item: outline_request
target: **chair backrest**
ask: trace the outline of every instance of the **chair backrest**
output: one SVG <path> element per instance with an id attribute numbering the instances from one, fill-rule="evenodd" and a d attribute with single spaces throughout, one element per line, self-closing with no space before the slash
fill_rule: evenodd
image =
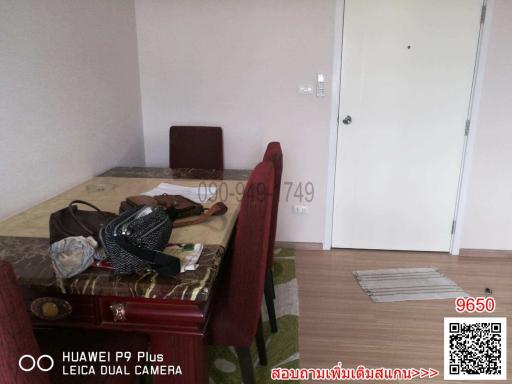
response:
<path id="1" fill-rule="evenodd" d="M 187 168 L 208 169 L 223 170 L 224 166 L 223 151 L 223 139 L 221 127 L 185 126 L 171 126 L 169 133 L 169 164 L 170 168 Z"/>
<path id="2" fill-rule="evenodd" d="M 229 344 L 236 346 L 250 346 L 255 336 L 260 315 L 266 269 L 266 262 L 270 232 L 271 213 L 274 177 L 273 166 L 271 162 L 261 162 L 253 171 L 246 186 L 242 199 L 239 213 L 231 258 L 226 278 L 223 282 L 223 289 L 218 293 L 225 296 L 221 310 L 224 318 L 232 327 L 229 331 L 229 335 L 224 335 L 224 340 L 229 339 Z"/>
<path id="3" fill-rule="evenodd" d="M 272 210 L 271 228 L 269 246 L 267 264 L 267 268 L 271 268 L 273 261 L 277 224 L 278 210 L 280 195 L 281 181 L 283 165 L 283 155 L 280 144 L 279 142 L 272 142 L 268 144 L 263 160 L 264 161 L 272 161 L 274 168 L 274 186 Z"/>
<path id="4" fill-rule="evenodd" d="M 14 273 L 10 264 L 4 261 L 0 261 L 0 383 L 35 384 L 49 383 L 49 379 L 47 375 L 36 367 L 30 372 L 25 372 L 20 369 L 18 363 L 19 359 L 24 355 L 28 354 L 32 356 L 37 360 L 40 355 L 40 350 L 33 333 L 29 317 L 18 286 L 17 285 Z M 28 358 L 22 359 L 22 365 L 26 368 L 30 368 L 34 362 Z"/>

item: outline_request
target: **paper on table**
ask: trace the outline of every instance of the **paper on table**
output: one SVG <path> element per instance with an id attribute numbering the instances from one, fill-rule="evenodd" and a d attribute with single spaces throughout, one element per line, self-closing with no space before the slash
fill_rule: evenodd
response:
<path id="1" fill-rule="evenodd" d="M 142 195 L 150 196 L 154 196 L 163 194 L 176 195 L 180 195 L 189 199 L 197 203 L 203 203 L 207 201 L 216 194 L 216 186 L 194 187 L 189 187 L 178 185 L 171 184 L 167 183 L 160 183 L 157 187 L 149 191 L 142 193 Z"/>
<path id="2" fill-rule="evenodd" d="M 181 268 L 181 272 L 197 270 L 198 266 L 197 262 L 203 250 L 203 244 L 199 243 L 194 244 L 175 244 L 168 247 L 164 250 L 164 253 L 171 255 L 180 259 Z"/>

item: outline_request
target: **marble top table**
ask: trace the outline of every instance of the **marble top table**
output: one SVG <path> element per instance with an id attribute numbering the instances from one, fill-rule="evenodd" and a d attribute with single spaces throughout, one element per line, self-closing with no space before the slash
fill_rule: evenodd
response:
<path id="1" fill-rule="evenodd" d="M 242 192 L 250 171 L 216 171 L 184 169 L 120 167 L 112 169 L 38 205 L 26 211 L 0 222 L 0 258 L 12 263 L 20 284 L 50 293 L 81 295 L 126 296 L 155 299 L 176 300 L 207 301 L 221 261 L 237 218 Z M 160 182 L 165 182 L 187 186 L 198 186 L 202 188 L 217 187 L 217 193 L 212 199 L 203 204 L 206 208 L 218 201 L 223 201 L 229 209 L 224 216 L 211 217 L 207 222 L 197 225 L 173 229 L 170 242 L 177 243 L 204 243 L 204 249 L 198 263 L 198 269 L 179 274 L 174 277 L 163 277 L 152 273 L 117 276 L 108 271 L 92 268 L 70 279 L 55 279 L 48 254 L 49 238 L 48 222 L 50 214 L 68 205 L 70 201 L 77 199 L 87 201 L 106 211 L 117 212 L 120 204 L 127 196 L 136 195 L 156 187 Z"/>

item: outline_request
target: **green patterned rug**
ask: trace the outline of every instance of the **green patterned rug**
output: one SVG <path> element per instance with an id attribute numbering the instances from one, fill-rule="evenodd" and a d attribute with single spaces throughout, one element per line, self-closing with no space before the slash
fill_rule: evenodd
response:
<path id="1" fill-rule="evenodd" d="M 264 332 L 267 348 L 268 362 L 267 366 L 261 366 L 258 361 L 255 345 L 251 348 L 255 370 L 256 383 L 261 384 L 272 383 L 270 376 L 271 369 L 275 367 L 288 368 L 299 368 L 298 331 L 298 317 L 299 313 L 298 288 L 295 272 L 294 250 L 290 249 L 283 249 L 277 248 L 275 252 L 273 273 L 274 277 L 276 296 L 275 305 L 278 324 L 278 332 L 274 334 L 270 332 L 266 308 L 263 299 L 262 311 L 264 324 Z M 208 351 L 210 384 L 238 384 L 242 382 L 236 353 L 233 347 L 209 347 Z"/>

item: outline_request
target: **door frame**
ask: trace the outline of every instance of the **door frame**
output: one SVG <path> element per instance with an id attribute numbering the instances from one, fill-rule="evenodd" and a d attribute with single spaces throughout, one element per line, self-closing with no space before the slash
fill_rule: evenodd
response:
<path id="1" fill-rule="evenodd" d="M 471 172 L 471 166 L 475 141 L 475 137 L 478 127 L 479 108 L 481 99 L 484 75 L 488 54 L 488 49 L 492 25 L 492 17 L 495 5 L 495 0 L 482 0 L 486 8 L 485 21 L 481 27 L 479 36 L 473 81 L 468 112 L 468 118 L 471 122 L 469 132 L 465 139 L 458 186 L 455 210 L 453 215 L 455 224 L 451 239 L 450 255 L 458 255 L 461 247 L 461 242 L 469 185 L 469 179 Z M 343 29 L 345 0 L 336 0 L 335 31 L 333 51 L 333 65 L 331 95 L 331 104 L 327 178 L 323 249 L 328 250 L 332 248 L 332 237 L 334 210 L 336 164 L 340 106 L 343 41 Z"/>

